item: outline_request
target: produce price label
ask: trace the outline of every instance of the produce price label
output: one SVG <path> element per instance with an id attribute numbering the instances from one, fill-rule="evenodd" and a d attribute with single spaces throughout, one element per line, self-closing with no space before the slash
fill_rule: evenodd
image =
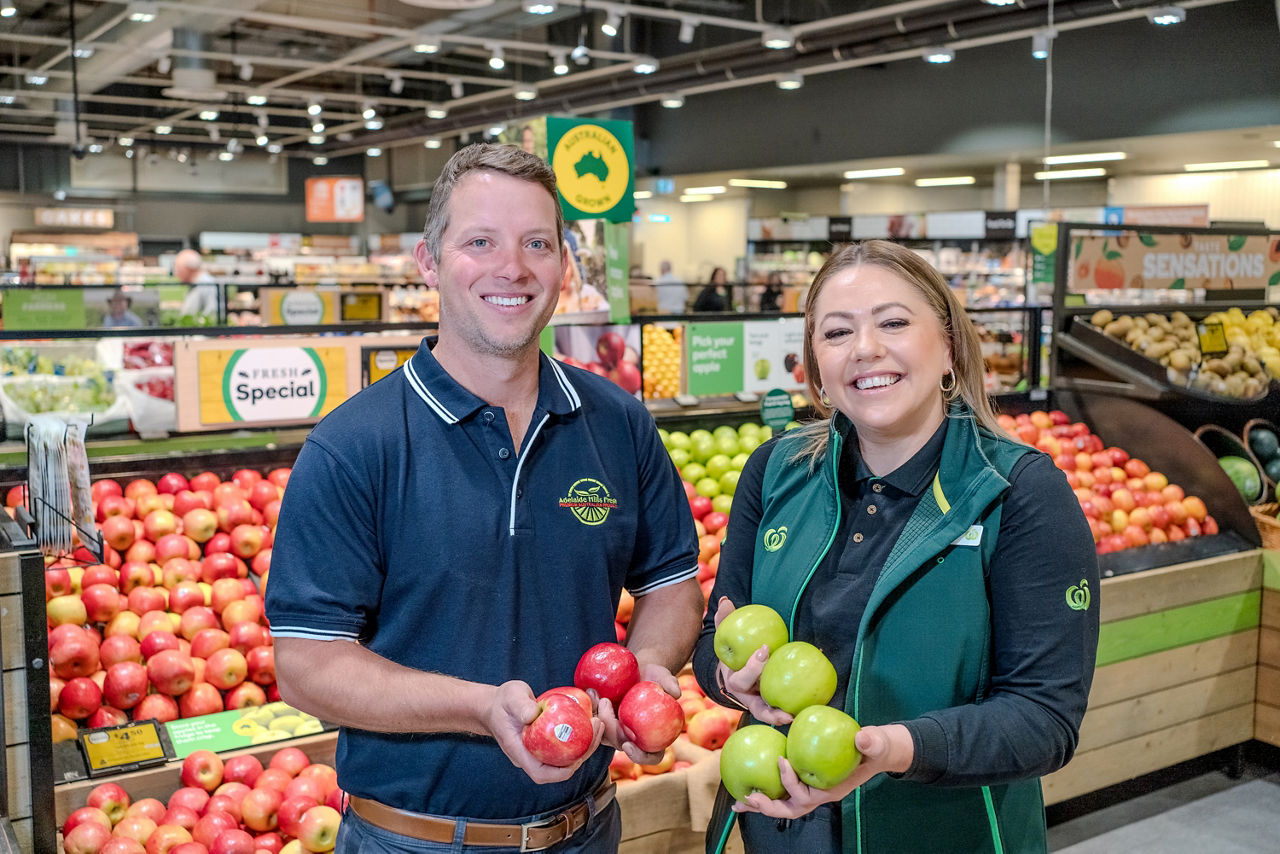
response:
<path id="1" fill-rule="evenodd" d="M 368 386 L 393 372 L 417 352 L 417 348 L 362 348 L 362 354 L 364 386 Z"/>
<path id="2" fill-rule="evenodd" d="M 689 395 L 704 396 L 732 394 L 743 389 L 743 323 L 690 323 L 687 329 L 688 351 L 688 375 L 687 388 Z"/>
<path id="3" fill-rule="evenodd" d="M 315 325 L 338 322 L 337 293 L 331 290 L 321 291 L 305 288 L 263 288 L 261 294 L 268 325 Z"/>
<path id="4" fill-rule="evenodd" d="M 782 386 L 786 388 L 799 388 L 805 386 L 805 369 L 803 363 L 804 318 L 784 318 L 776 320 L 743 323 L 744 357 L 744 381 L 741 390 L 760 393 Z"/>
<path id="5" fill-rule="evenodd" d="M 356 292 L 342 294 L 341 301 L 341 318 L 343 322 L 360 321 L 378 321 L 382 319 L 383 298 L 381 292 Z"/>
<path id="6" fill-rule="evenodd" d="M 82 734 L 80 739 L 91 776 L 97 772 L 117 771 L 126 767 L 163 762 L 167 759 L 155 722 L 136 722 L 115 727 L 98 729 Z"/>
<path id="7" fill-rule="evenodd" d="M 61 289 L 9 289 L 4 292 L 3 315 L 4 328 L 16 330 L 84 329 L 86 325 L 84 293 L 81 289 Z"/>
<path id="8" fill-rule="evenodd" d="M 313 716 L 302 713 L 281 701 L 260 706 L 237 709 L 167 722 L 165 726 L 176 759 L 182 759 L 199 748 L 219 752 L 323 732 L 324 724 Z"/>
<path id="9" fill-rule="evenodd" d="M 1223 323 L 1212 323 L 1200 322 L 1196 327 L 1199 345 L 1202 356 L 1209 357 L 1221 355 L 1227 353 L 1229 348 Z"/>

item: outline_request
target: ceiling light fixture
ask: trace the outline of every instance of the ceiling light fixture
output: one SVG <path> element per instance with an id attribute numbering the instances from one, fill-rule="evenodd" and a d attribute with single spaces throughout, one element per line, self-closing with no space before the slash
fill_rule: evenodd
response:
<path id="1" fill-rule="evenodd" d="M 321 104 L 317 101 L 313 101 L 308 104 L 307 111 L 308 115 L 313 116 L 318 116 L 322 111 Z"/>
<path id="2" fill-rule="evenodd" d="M 136 23 L 148 23 L 155 20 L 157 13 L 157 8 L 154 3 L 142 2 L 135 2 L 129 6 L 129 14 L 128 21 Z"/>
<path id="3" fill-rule="evenodd" d="M 363 105 L 362 114 L 362 118 L 366 120 L 374 118 L 378 113 L 371 102 L 366 101 Z"/>
<path id="4" fill-rule="evenodd" d="M 994 6 L 1007 6 L 1016 4 L 1019 0 L 981 0 L 986 4 Z"/>
<path id="5" fill-rule="evenodd" d="M 267 145 L 267 151 L 271 154 L 278 154 L 282 152 L 283 146 L 279 143 L 274 143 L 274 142 Z"/>
<path id="6" fill-rule="evenodd" d="M 523 8 L 526 13 L 534 15 L 546 15 L 554 13 L 557 7 L 555 0 L 526 0 L 523 4 Z"/>
<path id="7" fill-rule="evenodd" d="M 462 80 L 459 78 L 452 78 L 448 81 L 449 83 L 452 97 L 456 99 L 463 97 L 464 91 L 464 86 Z"/>
<path id="8" fill-rule="evenodd" d="M 88 148 L 90 154 L 98 154 L 102 153 L 103 149 L 103 145 L 99 143 L 91 143 Z"/>
<path id="9" fill-rule="evenodd" d="M 73 56 L 79 59 L 87 59 L 93 56 L 94 52 L 94 49 L 87 47 L 76 47 L 73 51 Z"/>
<path id="10" fill-rule="evenodd" d="M 616 36 L 621 25 L 621 15 L 616 11 L 611 9 L 607 12 L 605 21 L 600 25 L 601 32 L 610 37 Z"/>
<path id="11" fill-rule="evenodd" d="M 308 140 L 309 144 L 316 145 L 322 145 L 325 141 L 325 136 L 322 134 L 314 134 L 310 136 L 309 135 Z"/>
<path id="12" fill-rule="evenodd" d="M 372 118 L 364 121 L 364 128 L 371 131 L 383 129 L 384 124 L 382 119 L 377 117 Z"/>
<path id="13" fill-rule="evenodd" d="M 919 187 L 932 187 L 953 186 L 972 185 L 976 183 L 975 176 L 947 176 L 949 177 L 925 178 L 915 180 L 915 185 Z"/>
<path id="14" fill-rule="evenodd" d="M 1043 60 L 1048 57 L 1050 45 L 1052 41 L 1056 36 L 1056 32 L 1051 29 L 1046 29 L 1033 34 L 1032 41 L 1032 55 L 1035 60 Z"/>
<path id="15" fill-rule="evenodd" d="M 441 47 L 441 42 L 433 36 L 424 36 L 421 40 L 413 45 L 413 51 L 422 54 L 433 54 L 438 53 Z"/>
<path id="16" fill-rule="evenodd" d="M 804 83 L 804 79 L 802 74 L 798 72 L 783 74 L 777 79 L 776 84 L 779 89 L 791 91 L 796 90 L 802 87 Z"/>
<path id="17" fill-rule="evenodd" d="M 562 51 L 553 54 L 553 66 L 552 70 L 555 75 L 564 75 L 568 73 L 569 69 L 567 62 L 567 53 Z"/>
<path id="18" fill-rule="evenodd" d="M 1147 12 L 1147 16 L 1152 23 L 1159 26 L 1169 26 L 1184 22 L 1186 18 L 1186 12 L 1183 7 L 1176 5 L 1167 5 L 1154 8 Z"/>
<path id="19" fill-rule="evenodd" d="M 687 203 L 706 202 L 714 199 L 714 195 L 704 194 L 684 194 L 679 197 L 679 201 L 683 203 Z"/>
<path id="20" fill-rule="evenodd" d="M 852 180 L 872 178 L 901 176 L 906 171 L 901 167 L 887 167 L 880 168 L 844 171 L 843 178 Z"/>
<path id="21" fill-rule="evenodd" d="M 712 185 L 714 186 L 696 187 L 691 187 L 685 188 L 682 192 L 686 195 L 714 195 L 726 193 L 726 187 L 722 185 Z"/>
<path id="22" fill-rule="evenodd" d="M 493 45 L 491 49 L 491 55 L 488 61 L 489 67 L 495 71 L 499 71 L 505 68 L 505 61 L 503 49 L 500 45 Z"/>
<path id="23" fill-rule="evenodd" d="M 11 0 L 3 0 L 0 4 L 0 17 L 11 17 L 15 15 L 17 11 L 16 8 Z"/>
<path id="24" fill-rule="evenodd" d="M 267 135 L 263 133 L 259 133 L 256 138 L 255 141 L 258 146 L 263 147 L 267 146 L 269 142 L 269 139 Z"/>
<path id="25" fill-rule="evenodd" d="M 219 112 L 216 110 L 204 110 L 199 113 L 199 118 L 206 121 L 215 121 L 219 116 Z"/>
<path id="26" fill-rule="evenodd" d="M 319 134 L 324 132 L 325 126 L 323 122 L 318 120 L 312 123 L 311 129 L 314 134 Z"/>
<path id="27" fill-rule="evenodd" d="M 1034 173 L 1034 180 L 1040 180 L 1078 179 L 1080 178 L 1101 177 L 1107 174 L 1106 169 L 1101 167 L 1050 171 L 1038 171 Z"/>
<path id="28" fill-rule="evenodd" d="M 239 63 L 239 76 L 241 80 L 246 82 L 252 80 L 254 73 L 254 68 L 252 64 L 247 62 Z"/>
<path id="29" fill-rule="evenodd" d="M 155 133 L 159 135 L 169 135 L 172 131 L 172 127 L 168 125 L 158 125 L 155 129 Z"/>
<path id="30" fill-rule="evenodd" d="M 678 41 L 683 44 L 690 44 L 694 39 L 696 29 L 698 25 L 694 19 L 690 18 L 682 18 L 678 35 Z"/>
<path id="31" fill-rule="evenodd" d="M 659 100 L 662 107 L 670 109 L 677 109 L 682 107 L 685 102 L 684 96 L 678 93 L 665 95 Z"/>
<path id="32" fill-rule="evenodd" d="M 580 42 L 570 51 L 570 56 L 577 65 L 584 66 L 590 62 L 590 53 L 588 49 L 585 45 Z"/>
<path id="33" fill-rule="evenodd" d="M 442 140 L 437 137 L 428 137 L 424 142 L 424 147 L 428 149 L 439 149 L 442 145 Z"/>
<path id="34" fill-rule="evenodd" d="M 313 157 L 312 162 L 315 166 L 322 166 L 327 165 L 329 161 L 327 157 L 323 155 Z"/>
<path id="35" fill-rule="evenodd" d="M 16 103 L 16 96 L 9 94 L 2 94 L 0 97 L 0 105 L 10 105 Z"/>
<path id="36" fill-rule="evenodd" d="M 786 189 L 788 185 L 786 181 L 761 179 L 734 178 L 729 180 L 729 185 L 734 187 L 758 189 Z"/>
<path id="37" fill-rule="evenodd" d="M 1093 153 L 1056 155 L 1045 157 L 1042 162 L 1046 165 L 1062 165 L 1080 163 L 1105 162 L 1122 160 L 1126 159 L 1126 152 L 1099 152 Z"/>
<path id="38" fill-rule="evenodd" d="M 426 114 L 428 118 L 438 120 L 446 118 L 448 114 L 447 108 L 441 104 L 429 103 L 426 108 Z"/>
<path id="39" fill-rule="evenodd" d="M 171 69 L 171 58 L 166 54 L 158 58 L 156 64 L 157 73 L 164 75 L 169 73 Z"/>
<path id="40" fill-rule="evenodd" d="M 25 75 L 24 79 L 27 84 L 37 86 L 45 85 L 48 81 L 48 75 L 32 72 Z"/>
<path id="41" fill-rule="evenodd" d="M 944 64 L 952 62 L 955 57 L 955 52 L 952 48 L 944 46 L 926 48 L 923 54 L 924 60 L 931 64 Z"/>
<path id="42" fill-rule="evenodd" d="M 656 58 L 649 56 L 641 56 L 633 63 L 633 69 L 636 74 L 646 75 L 651 74 L 657 71 L 659 67 L 659 62 Z"/>
<path id="43" fill-rule="evenodd" d="M 228 162 L 233 160 L 235 156 L 233 152 L 224 150 L 218 153 L 218 159 L 224 162 Z"/>
<path id="44" fill-rule="evenodd" d="M 493 137 L 499 137 L 504 133 L 506 129 L 504 124 L 497 124 L 488 128 L 488 134 Z"/>
<path id="45" fill-rule="evenodd" d="M 371 158 L 381 157 L 382 153 L 382 149 L 378 147 L 371 147 L 366 150 L 366 155 Z"/>
<path id="46" fill-rule="evenodd" d="M 638 200 L 645 200 L 650 198 L 653 196 L 653 192 L 649 190 L 638 190 L 633 192 L 633 199 Z"/>
<path id="47" fill-rule="evenodd" d="M 134 141 L 133 137 L 122 136 L 117 139 L 117 144 L 123 147 L 129 147 L 133 145 Z"/>
<path id="48" fill-rule="evenodd" d="M 1184 170 L 1190 172 L 1227 171 L 1266 168 L 1271 165 L 1268 160 L 1246 160 L 1242 161 L 1208 162 L 1184 164 Z"/>
<path id="49" fill-rule="evenodd" d="M 253 106 L 263 106 L 268 103 L 268 99 L 265 94 L 257 93 L 246 96 L 246 104 Z"/>
<path id="50" fill-rule="evenodd" d="M 518 86 L 514 92 L 514 99 L 522 101 L 531 101 L 537 99 L 537 91 L 535 87 L 531 86 Z"/>
<path id="51" fill-rule="evenodd" d="M 761 41 L 764 47 L 775 50 L 781 50 L 789 48 L 794 44 L 794 34 L 788 29 L 781 27 L 775 27 L 762 32 Z"/>
<path id="52" fill-rule="evenodd" d="M 397 73 L 388 73 L 386 76 L 389 82 L 389 90 L 391 94 L 398 95 L 402 93 L 405 85 L 403 76 Z"/>

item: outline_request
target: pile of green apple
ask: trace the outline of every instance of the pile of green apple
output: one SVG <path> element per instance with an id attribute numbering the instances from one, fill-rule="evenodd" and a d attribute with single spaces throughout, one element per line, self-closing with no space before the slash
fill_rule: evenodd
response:
<path id="1" fill-rule="evenodd" d="M 814 788 L 829 789 L 850 777 L 862 758 L 853 741 L 861 726 L 848 714 L 829 705 L 838 683 L 834 667 L 820 649 L 804 641 L 793 641 L 781 616 L 770 607 L 753 603 L 733 610 L 717 627 L 713 644 L 718 659 L 735 671 L 743 668 L 754 653 L 765 646 L 770 653 L 759 679 L 759 694 L 767 704 L 794 716 L 787 733 L 765 724 L 752 724 L 735 731 L 723 746 L 720 762 L 721 779 L 731 795 L 740 801 L 757 791 L 774 800 L 786 797 L 777 760 L 786 758 L 802 782 Z"/>
<path id="2" fill-rule="evenodd" d="M 752 451 L 773 435 L 770 427 L 748 422 L 737 428 L 729 425 L 720 425 L 712 430 L 698 429 L 688 432 L 659 430 L 660 436 L 683 480 L 693 485 L 694 491 L 710 500 L 712 510 L 728 514 L 741 470 Z"/>

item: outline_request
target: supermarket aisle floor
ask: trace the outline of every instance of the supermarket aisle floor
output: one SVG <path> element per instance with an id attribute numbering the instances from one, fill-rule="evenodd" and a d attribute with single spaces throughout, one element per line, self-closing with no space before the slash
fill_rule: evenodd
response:
<path id="1" fill-rule="evenodd" d="M 1220 771 L 1211 771 L 1140 796 L 1053 825 L 1049 831 L 1050 850 L 1058 854 L 1202 854 L 1249 854 L 1280 851 L 1280 773 L 1264 766 L 1247 766 L 1243 775 L 1235 781 Z"/>

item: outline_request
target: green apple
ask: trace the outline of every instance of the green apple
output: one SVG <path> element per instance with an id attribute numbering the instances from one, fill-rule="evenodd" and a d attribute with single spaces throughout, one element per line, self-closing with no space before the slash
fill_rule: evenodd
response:
<path id="1" fill-rule="evenodd" d="M 762 443 L 772 437 L 773 433 L 773 429 L 768 425 L 764 425 L 760 427 L 758 435 Z"/>
<path id="2" fill-rule="evenodd" d="M 736 429 L 728 425 L 721 425 L 712 430 L 712 438 L 719 439 L 726 437 L 736 439 L 738 434 Z"/>
<path id="3" fill-rule="evenodd" d="M 719 479 L 720 493 L 731 496 L 735 493 L 737 484 L 740 477 L 740 471 L 731 469 L 721 475 Z"/>
<path id="4" fill-rule="evenodd" d="M 750 434 L 740 437 L 738 441 L 738 445 L 741 452 L 745 454 L 750 454 L 762 441 L 758 433 L 754 434 Z"/>
<path id="5" fill-rule="evenodd" d="M 679 449 L 687 451 L 691 445 L 691 439 L 687 433 L 680 431 L 672 431 L 668 437 L 668 448 L 672 450 Z"/>
<path id="6" fill-rule="evenodd" d="M 683 479 L 695 484 L 700 480 L 707 476 L 705 467 L 699 462 L 690 462 L 679 469 Z"/>
<path id="7" fill-rule="evenodd" d="M 760 425 L 753 422 L 746 422 L 739 426 L 738 431 L 737 430 L 739 437 L 744 437 L 748 435 L 754 435 L 758 436 L 760 432 Z"/>
<path id="8" fill-rule="evenodd" d="M 777 730 L 765 725 L 756 724 L 744 727 L 734 732 L 728 739 L 721 750 L 720 765 L 721 778 L 727 790 L 739 802 L 753 793 L 760 792 L 772 799 L 780 799 L 787 794 L 781 780 L 778 758 L 786 756 L 787 737 Z"/>
<path id="9" fill-rule="evenodd" d="M 718 659 L 735 671 L 743 669 L 752 654 L 762 646 L 768 646 L 771 654 L 787 645 L 789 638 L 788 628 L 782 617 L 773 609 L 768 606 L 759 604 L 749 604 L 738 608 L 725 617 L 717 628 L 713 640 L 713 647 Z"/>
<path id="10" fill-rule="evenodd" d="M 714 438 L 713 434 L 711 431 L 701 428 L 689 431 L 689 436 L 690 440 L 695 442 L 701 440 Z"/>
<path id="11" fill-rule="evenodd" d="M 706 475 L 695 482 L 695 488 L 698 494 L 702 495 L 708 498 L 713 498 L 719 495 L 721 491 L 719 481 L 715 478 Z"/>
<path id="12" fill-rule="evenodd" d="M 723 454 L 716 454 L 706 461 L 705 466 L 707 472 L 707 476 L 718 479 L 724 474 L 732 469 L 732 461 L 730 457 Z"/>
<path id="13" fill-rule="evenodd" d="M 728 515 L 732 506 L 733 496 L 722 493 L 711 498 L 712 504 L 712 511 L 719 512 Z"/>
<path id="14" fill-rule="evenodd" d="M 672 448 L 668 453 L 673 463 L 679 471 L 691 462 L 691 458 L 687 450 L 680 448 Z"/>
<path id="15" fill-rule="evenodd" d="M 814 645 L 801 641 L 793 641 L 773 650 L 760 675 L 760 695 L 769 705 L 794 715 L 810 705 L 824 705 L 831 700 L 837 685 L 837 675 L 834 667 L 824 654 Z"/>
<path id="16" fill-rule="evenodd" d="M 708 459 L 717 453 L 717 444 L 716 440 L 708 435 L 705 435 L 691 440 L 690 453 L 693 459 L 701 463 L 705 463 Z"/>
<path id="17" fill-rule="evenodd" d="M 815 705 L 804 709 L 795 717 L 788 732 L 786 755 L 801 781 L 812 787 L 828 789 L 844 781 L 859 766 L 861 755 L 853 741 L 860 728 L 859 724 L 845 712 L 826 705 Z"/>
<path id="18" fill-rule="evenodd" d="M 771 366 L 769 360 L 762 358 L 755 361 L 754 370 L 756 378 L 762 380 L 767 379 L 769 375 Z"/>
<path id="19" fill-rule="evenodd" d="M 658 431 L 661 442 L 666 449 L 670 450 L 672 446 L 671 445 L 670 432 L 663 428 L 659 428 Z"/>
<path id="20" fill-rule="evenodd" d="M 735 455 L 741 452 L 740 441 L 735 432 L 732 436 L 725 436 L 719 437 L 713 440 L 716 453 L 722 454 L 730 458 Z"/>
<path id="21" fill-rule="evenodd" d="M 745 466 L 749 458 L 749 452 L 744 451 L 732 457 L 731 461 L 733 470 L 741 471 Z"/>

